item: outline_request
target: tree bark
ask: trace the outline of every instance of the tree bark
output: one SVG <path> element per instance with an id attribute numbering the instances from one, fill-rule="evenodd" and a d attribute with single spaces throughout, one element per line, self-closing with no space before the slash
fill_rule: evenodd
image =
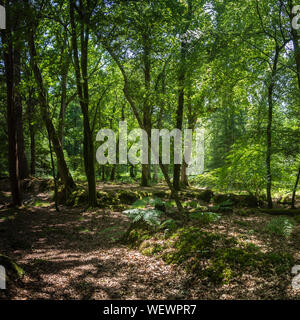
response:
<path id="1" fill-rule="evenodd" d="M 28 123 L 30 138 L 30 156 L 31 154 L 30 161 L 30 172 L 31 176 L 34 176 L 36 171 L 36 161 L 35 142 L 35 131 L 34 127 L 32 123 L 33 118 L 32 117 L 32 105 L 30 105 L 31 101 L 32 100 L 29 100 L 28 111 Z"/>
<path id="2" fill-rule="evenodd" d="M 180 64 L 178 76 L 178 104 L 176 116 L 176 129 L 182 130 L 183 117 L 184 105 L 185 85 L 186 69 L 186 54 L 187 44 L 185 39 L 181 40 L 180 60 Z M 174 164 L 173 175 L 173 185 L 176 190 L 180 190 L 180 180 L 181 164 Z M 186 21 L 184 24 L 182 35 L 185 35 L 189 27 L 192 17 L 192 0 L 187 1 L 188 7 L 188 11 L 186 17 Z M 186 175 L 183 175 L 183 180 L 186 180 Z"/>
<path id="3" fill-rule="evenodd" d="M 84 138 L 83 146 L 84 148 L 84 160 L 85 170 L 88 182 L 89 202 L 89 206 L 93 207 L 97 206 L 96 182 L 95 169 L 95 164 L 94 143 L 93 141 L 89 118 L 89 109 L 88 111 L 89 103 L 88 80 L 87 70 L 88 56 L 89 27 L 81 21 L 80 28 L 80 39 L 81 47 L 80 62 L 79 59 L 77 40 L 77 36 L 74 11 L 75 5 L 74 0 L 70 0 L 70 7 L 71 30 L 72 36 L 72 48 L 74 60 L 74 64 L 76 79 L 77 92 L 83 116 Z M 83 16 L 83 4 L 81 0 L 79 10 Z M 88 18 L 86 14 L 85 16 L 86 20 Z"/>
<path id="4" fill-rule="evenodd" d="M 144 101 L 143 112 L 143 124 L 144 128 L 148 135 L 151 135 L 151 108 L 149 98 L 150 100 L 150 92 L 151 70 L 150 54 L 151 48 L 151 44 L 149 36 L 146 30 L 143 35 L 143 52 L 144 74 L 144 79 L 146 94 Z M 151 178 L 149 161 L 150 157 L 149 146 L 148 149 L 148 164 L 142 164 L 142 169 L 141 186 L 149 186 L 150 180 Z"/>
<path id="5" fill-rule="evenodd" d="M 181 64 L 178 77 L 178 83 L 179 87 L 178 96 L 178 104 L 176 116 L 176 128 L 180 130 L 182 130 L 183 117 L 184 101 L 184 97 L 185 75 L 185 55 L 186 45 L 183 41 L 181 44 Z M 176 190 L 180 190 L 180 176 L 181 164 L 174 164 L 173 177 L 173 185 Z"/>
<path id="6" fill-rule="evenodd" d="M 16 115 L 15 91 L 14 70 L 13 47 L 12 38 L 12 33 L 8 22 L 7 29 L 1 32 L 2 38 L 2 44 L 5 44 L 4 56 L 4 60 L 6 80 L 7 102 L 7 114 L 8 136 L 8 152 L 10 184 L 11 188 L 12 200 L 12 204 L 19 207 L 22 203 L 22 196 L 20 179 L 19 175 L 18 152 L 17 136 Z"/>
<path id="7" fill-rule="evenodd" d="M 295 202 L 297 189 L 300 177 L 300 168 L 299 168 L 295 184 L 293 191 L 292 199 L 291 208 L 294 209 L 295 209 Z"/>
<path id="8" fill-rule="evenodd" d="M 23 115 L 22 100 L 21 95 L 19 91 L 19 87 L 21 83 L 21 62 L 20 49 L 14 48 L 14 68 L 15 94 L 16 116 L 16 122 L 18 153 L 19 176 L 21 180 L 29 177 L 29 173 L 28 164 L 26 156 L 25 149 L 23 129 Z"/>
<path id="9" fill-rule="evenodd" d="M 275 83 L 275 78 L 277 70 L 277 67 L 280 49 L 278 45 L 276 43 L 275 54 L 275 58 L 274 56 L 272 71 L 270 83 L 268 87 L 268 114 L 267 137 L 267 149 L 266 156 L 267 178 L 267 196 L 268 208 L 272 208 L 273 207 L 272 196 L 272 176 L 271 167 L 272 145 L 272 132 L 273 110 L 273 94 Z"/>
<path id="10" fill-rule="evenodd" d="M 40 103 L 40 108 L 42 116 L 44 122 L 48 133 L 53 146 L 54 151 L 56 155 L 60 174 L 65 187 L 65 190 L 67 194 L 77 187 L 76 186 L 70 173 L 67 165 L 65 160 L 63 150 L 59 139 L 49 114 L 49 108 L 41 72 L 37 64 L 37 56 L 34 39 L 34 33 L 32 29 L 29 32 L 29 39 L 28 39 L 30 55 L 31 63 L 33 71 L 38 88 L 39 97 Z"/>

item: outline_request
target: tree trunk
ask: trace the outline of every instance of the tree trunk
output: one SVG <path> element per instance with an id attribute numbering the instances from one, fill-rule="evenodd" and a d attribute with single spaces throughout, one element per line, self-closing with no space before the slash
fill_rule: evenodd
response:
<path id="1" fill-rule="evenodd" d="M 29 35 L 29 41 L 28 39 L 32 67 L 38 88 L 39 97 L 42 116 L 48 133 L 52 143 L 54 151 L 56 155 L 60 174 L 65 187 L 65 190 L 67 194 L 77 187 L 76 186 L 70 173 L 67 165 L 65 160 L 63 150 L 49 114 L 49 108 L 46 96 L 46 91 L 44 87 L 42 76 L 41 72 L 37 64 L 37 55 L 34 40 L 34 35 L 33 30 L 30 30 Z"/>
<path id="2" fill-rule="evenodd" d="M 182 130 L 183 117 L 184 101 L 184 96 L 185 74 L 185 47 L 186 45 L 183 41 L 181 44 L 181 64 L 178 77 L 179 92 L 178 93 L 178 104 L 176 116 L 176 128 L 180 130 Z M 180 175 L 181 165 L 179 164 L 174 164 L 173 175 L 173 185 L 176 190 L 180 190 Z"/>
<path id="3" fill-rule="evenodd" d="M 28 178 L 29 174 L 28 164 L 26 156 L 24 143 L 23 124 L 23 119 L 22 100 L 21 95 L 19 91 L 19 87 L 21 82 L 21 58 L 19 50 L 15 49 L 14 52 L 14 70 L 15 76 L 14 74 L 15 86 L 15 94 L 16 116 L 16 122 L 18 153 L 19 176 L 21 180 L 22 179 Z"/>
<path id="4" fill-rule="evenodd" d="M 36 165 L 35 146 L 35 129 L 33 123 L 33 105 L 32 92 L 29 88 L 29 96 L 27 104 L 27 114 L 28 124 L 30 139 L 30 172 L 31 176 L 34 176 L 35 175 Z"/>
<path id="5" fill-rule="evenodd" d="M 83 116 L 84 138 L 83 146 L 84 148 L 84 160 L 85 170 L 88 182 L 89 202 L 89 207 L 95 207 L 97 204 L 96 184 L 95 167 L 95 163 L 94 144 L 89 119 L 89 103 L 88 80 L 87 70 L 88 58 L 89 27 L 81 21 L 80 28 L 80 44 L 81 42 L 80 63 L 79 58 L 77 42 L 77 36 L 74 12 L 75 4 L 74 0 L 70 0 L 70 7 L 71 30 L 72 36 L 72 48 L 74 60 L 74 64 L 76 79 L 77 92 Z M 82 2 L 80 2 L 80 7 L 79 9 L 82 15 L 85 10 L 82 7 Z M 85 16 L 86 20 L 89 17 Z"/>
<path id="6" fill-rule="evenodd" d="M 63 147 L 64 141 L 64 123 L 67 105 L 67 81 L 69 68 L 71 60 L 71 54 L 68 52 L 66 55 L 64 52 L 64 47 L 62 50 L 62 58 L 61 87 L 61 94 L 60 111 L 59 118 L 58 133 L 61 144 Z"/>
<path id="7" fill-rule="evenodd" d="M 8 135 L 8 152 L 10 184 L 11 188 L 12 200 L 12 204 L 18 206 L 22 204 L 22 196 L 20 180 L 19 176 L 18 153 L 17 136 L 16 117 L 15 92 L 14 69 L 13 50 L 12 39 L 12 35 L 9 24 L 7 25 L 7 29 L 1 32 L 2 36 L 2 44 L 5 44 L 4 57 L 5 71 L 6 79 L 7 101 L 7 113 Z"/>
<path id="8" fill-rule="evenodd" d="M 292 201 L 291 208 L 294 209 L 295 209 L 295 202 L 297 189 L 300 177 L 300 169 L 299 167 L 298 173 L 295 184 L 292 197 Z"/>
<path id="9" fill-rule="evenodd" d="M 273 207 L 272 198 L 272 176 L 271 167 L 272 145 L 272 131 L 273 109 L 273 94 L 275 83 L 275 76 L 276 76 L 278 60 L 279 56 L 280 48 L 276 44 L 275 54 L 272 71 L 270 83 L 268 89 L 268 114 L 267 137 L 267 151 L 266 156 L 267 178 L 267 196 L 268 208 L 272 208 Z"/>
<path id="10" fill-rule="evenodd" d="M 176 116 L 176 129 L 182 130 L 183 117 L 184 105 L 185 83 L 186 69 L 186 49 L 187 44 L 185 40 L 182 40 L 181 45 L 180 60 L 180 64 L 178 76 L 178 104 Z M 174 164 L 173 173 L 173 185 L 176 190 L 180 190 L 180 180 L 181 164 Z M 188 2 L 188 10 L 185 24 L 183 30 L 183 35 L 187 33 L 192 17 L 192 1 L 190 0 Z M 186 179 L 186 175 L 184 175 L 184 179 Z"/>
<path id="11" fill-rule="evenodd" d="M 144 74 L 144 79 L 146 95 L 144 99 L 143 114 L 143 124 L 144 128 L 148 135 L 151 135 L 151 107 L 149 99 L 150 99 L 150 92 L 151 70 L 150 56 L 151 46 L 150 39 L 148 34 L 146 30 L 143 36 L 143 52 Z M 150 158 L 150 146 L 148 146 L 148 164 L 142 164 L 142 171 L 141 186 L 149 186 L 150 181 L 151 177 L 149 160 Z"/>

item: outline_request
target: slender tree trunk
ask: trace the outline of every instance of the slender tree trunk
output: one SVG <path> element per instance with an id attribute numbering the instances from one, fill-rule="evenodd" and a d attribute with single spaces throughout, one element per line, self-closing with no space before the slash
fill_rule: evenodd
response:
<path id="1" fill-rule="evenodd" d="M 272 176 L 271 167 L 272 145 L 272 132 L 273 110 L 273 94 L 275 83 L 275 76 L 276 76 L 278 60 L 279 56 L 280 48 L 276 44 L 275 54 L 272 71 L 270 83 L 268 89 L 268 114 L 267 137 L 267 151 L 266 156 L 267 178 L 267 196 L 268 208 L 272 208 L 273 207 L 272 198 Z"/>
<path id="2" fill-rule="evenodd" d="M 87 70 L 88 56 L 89 27 L 82 22 L 81 20 L 80 29 L 81 48 L 80 61 L 79 63 L 79 58 L 77 42 L 77 36 L 74 12 L 75 4 L 74 0 L 70 0 L 70 7 L 71 30 L 72 36 L 72 48 L 74 60 L 74 66 L 75 70 L 77 91 L 83 116 L 84 138 L 83 147 L 84 145 L 84 160 L 85 170 L 88 182 L 89 202 L 89 207 L 95 207 L 97 204 L 96 184 L 95 167 L 95 163 L 94 144 L 89 119 L 89 103 L 88 80 Z M 82 1 L 80 1 L 80 7 L 79 9 L 82 15 L 84 10 L 82 6 Z M 89 17 L 85 16 L 86 20 Z"/>
<path id="3" fill-rule="evenodd" d="M 105 165 L 102 165 L 101 169 L 102 177 L 102 181 L 105 181 Z"/>
<path id="4" fill-rule="evenodd" d="M 58 201 L 58 193 L 57 180 L 55 172 L 55 167 L 53 155 L 51 141 L 49 134 L 48 132 L 48 139 L 49 147 L 51 162 L 52 173 L 54 184 L 54 193 L 55 207 L 57 212 L 59 212 Z"/>
<path id="5" fill-rule="evenodd" d="M 15 77 L 14 75 L 15 85 L 15 94 L 16 116 L 17 137 L 18 151 L 18 155 L 19 175 L 20 179 L 28 178 L 29 174 L 28 164 L 26 156 L 24 143 L 23 124 L 23 117 L 22 100 L 21 95 L 19 91 L 19 87 L 21 83 L 21 58 L 19 50 L 15 49 L 14 52 L 14 69 Z"/>
<path id="6" fill-rule="evenodd" d="M 36 161 L 35 142 L 35 129 L 33 123 L 33 118 L 32 113 L 33 115 L 33 109 L 32 102 L 31 93 L 29 93 L 30 97 L 29 95 L 27 110 L 28 125 L 29 129 L 30 139 L 30 172 L 31 176 L 34 176 L 35 175 L 36 165 Z"/>
<path id="7" fill-rule="evenodd" d="M 291 31 L 292 38 L 294 49 L 295 60 L 296 64 L 297 72 L 298 85 L 299 91 L 300 89 L 300 53 L 299 40 L 298 31 L 291 27 Z M 293 191 L 292 200 L 292 207 L 294 210 L 295 206 L 295 202 L 296 194 L 300 176 L 300 169 L 299 167 L 298 173 Z M 293 1 L 289 1 L 290 7 L 290 15 L 291 25 L 292 27 L 292 20 L 293 18 L 292 11 L 293 5 L 294 7 Z M 300 112 L 299 115 L 300 117 Z"/>
<path id="8" fill-rule="evenodd" d="M 292 199 L 292 203 L 291 205 L 292 209 L 295 209 L 295 202 L 297 189 L 300 177 L 300 168 L 299 168 L 295 184 L 293 191 Z"/>
<path id="9" fill-rule="evenodd" d="M 148 135 L 152 134 L 151 133 L 151 116 L 150 93 L 151 69 L 150 55 L 151 47 L 150 39 L 147 31 L 144 32 L 143 39 L 143 47 L 144 53 L 143 51 L 144 74 L 144 80 L 145 84 L 146 96 L 144 100 L 143 115 L 143 125 Z M 142 171 L 141 186 L 149 186 L 150 181 L 151 177 L 150 166 L 149 162 L 150 156 L 149 147 L 148 150 L 148 164 L 142 164 Z"/>
<path id="10" fill-rule="evenodd" d="M 185 40 L 181 41 L 180 64 L 178 78 L 178 104 L 176 116 L 176 129 L 182 130 L 183 119 L 184 103 L 185 87 L 186 65 L 186 48 L 187 44 Z M 180 190 L 180 180 L 181 164 L 174 164 L 173 173 L 173 185 L 176 190 Z M 188 2 L 188 10 L 186 18 L 186 22 L 183 30 L 183 34 L 185 34 L 189 28 L 190 22 L 192 18 L 192 1 L 190 0 Z"/>
<path id="11" fill-rule="evenodd" d="M 178 83 L 179 87 L 178 96 L 178 104 L 176 116 L 176 127 L 177 129 L 182 130 L 183 117 L 184 101 L 184 97 L 185 75 L 185 48 L 186 44 L 183 42 L 181 44 L 181 64 L 178 77 Z M 173 175 L 173 185 L 176 190 L 180 190 L 180 176 L 181 164 L 174 164 Z"/>
<path id="12" fill-rule="evenodd" d="M 70 173 L 67 165 L 65 160 L 63 150 L 60 141 L 56 132 L 49 114 L 49 108 L 46 95 L 46 91 L 44 87 L 42 76 L 36 60 L 37 59 L 37 55 L 34 40 L 34 34 L 32 29 L 29 32 L 29 41 L 28 39 L 32 67 L 38 88 L 39 97 L 41 106 L 40 107 L 43 119 L 48 133 L 50 137 L 57 160 L 60 174 L 65 187 L 65 190 L 67 194 L 77 187 L 76 186 Z"/>
<path id="13" fill-rule="evenodd" d="M 63 51 L 62 54 L 62 62 L 61 83 L 61 94 L 60 111 L 59 118 L 58 133 L 61 144 L 63 147 L 64 141 L 64 124 L 67 105 L 67 81 L 69 68 L 71 60 L 71 54 L 68 52 L 66 55 Z"/>
<path id="14" fill-rule="evenodd" d="M 22 204 L 22 198 L 21 185 L 19 176 L 18 153 L 17 137 L 16 114 L 15 94 L 14 67 L 13 53 L 12 34 L 8 23 L 6 30 L 1 32 L 2 38 L 2 44 L 5 44 L 4 57 L 5 71 L 6 79 L 7 101 L 7 113 L 8 135 L 8 152 L 10 184 L 11 188 L 12 200 L 12 205 L 18 206 Z"/>

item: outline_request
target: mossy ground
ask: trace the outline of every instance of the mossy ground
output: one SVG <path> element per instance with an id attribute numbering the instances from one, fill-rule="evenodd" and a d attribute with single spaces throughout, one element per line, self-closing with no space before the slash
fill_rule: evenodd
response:
<path id="1" fill-rule="evenodd" d="M 299 217 L 285 217 L 294 221 L 292 233 L 287 237 L 269 232 L 267 226 L 275 217 L 267 215 L 255 208 L 224 204 L 218 210 L 212 198 L 209 202 L 197 199 L 198 190 L 192 188 L 180 193 L 186 213 L 184 220 L 176 211 L 175 204 L 165 186 L 157 188 L 150 187 L 141 189 L 138 185 L 127 185 L 108 184 L 98 186 L 99 208 L 89 209 L 78 200 L 76 208 L 60 205 L 60 212 L 55 211 L 52 195 L 43 192 L 37 196 L 30 195 L 24 207 L 17 209 L 6 207 L 0 208 L 0 252 L 8 256 L 26 271 L 23 278 L 10 285 L 6 298 L 47 299 L 180 299 L 300 299 L 300 293 L 292 290 L 292 280 L 291 267 L 300 264 L 300 228 Z M 143 220 L 131 225 L 128 217 L 123 211 L 133 208 L 134 203 L 137 208 L 144 210 L 153 210 L 158 203 L 162 210 L 160 225 L 150 226 Z M 82 185 L 75 197 L 85 199 L 86 185 Z"/>
<path id="2" fill-rule="evenodd" d="M 132 248 L 137 248 L 142 254 L 162 259 L 165 263 L 179 266 L 203 284 L 207 283 L 222 288 L 241 281 L 246 274 L 267 281 L 290 281 L 291 275 L 291 268 L 300 261 L 300 257 L 297 245 L 300 240 L 297 235 L 299 231 L 299 223 L 288 238 L 268 232 L 266 227 L 274 218 L 270 216 L 261 214 L 252 209 L 243 208 L 233 209 L 231 213 L 226 212 L 218 213 L 218 219 L 210 219 L 214 214 L 207 211 L 196 220 L 195 216 L 200 212 L 197 206 L 186 206 L 194 209 L 190 210 L 190 220 L 183 222 L 177 220 L 172 229 L 163 227 L 156 230 L 150 230 L 145 224 L 138 227 L 131 225 L 129 238 L 127 243 Z"/>

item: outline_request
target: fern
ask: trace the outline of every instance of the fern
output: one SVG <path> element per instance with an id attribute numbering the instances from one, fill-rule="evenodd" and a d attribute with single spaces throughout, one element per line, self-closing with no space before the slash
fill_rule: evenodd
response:
<path id="1" fill-rule="evenodd" d="M 124 211 L 123 213 L 127 215 L 132 221 L 134 223 L 142 220 L 152 227 L 156 227 L 160 225 L 161 223 L 160 217 L 162 213 L 161 211 L 154 209 L 146 210 L 140 209 L 134 208 L 136 209 L 132 209 Z"/>
<path id="2" fill-rule="evenodd" d="M 148 205 L 151 206 L 160 205 L 164 204 L 164 200 L 163 202 L 160 198 L 154 198 L 147 197 L 140 199 L 134 202 L 132 206 L 134 208 L 144 208 Z"/>
<path id="3" fill-rule="evenodd" d="M 265 229 L 269 234 L 274 235 L 282 236 L 288 238 L 291 234 L 293 230 L 294 224 L 290 219 L 283 217 L 278 217 L 273 219 L 272 219 L 266 227 Z"/>

